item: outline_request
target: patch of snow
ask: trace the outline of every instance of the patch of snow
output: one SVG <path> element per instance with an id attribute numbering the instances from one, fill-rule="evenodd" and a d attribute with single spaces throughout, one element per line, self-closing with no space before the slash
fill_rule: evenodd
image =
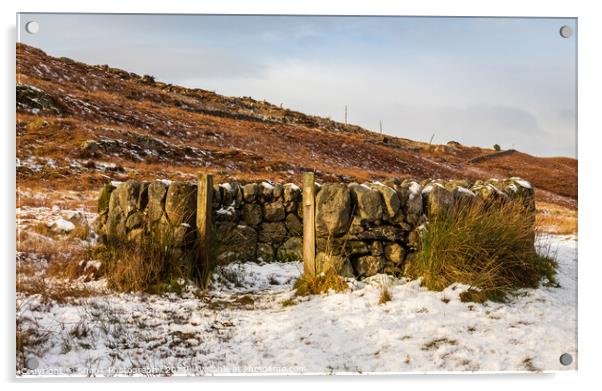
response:
<path id="1" fill-rule="evenodd" d="M 61 218 L 49 223 L 48 222 L 48 227 L 58 232 L 67 232 L 67 233 L 75 229 L 75 225 L 71 222 L 67 220 Z"/>
<path id="2" fill-rule="evenodd" d="M 304 265 L 300 262 L 281 262 L 263 263 L 245 262 L 243 263 L 233 263 L 220 267 L 213 277 L 213 288 L 215 292 L 245 293 L 265 291 L 268 290 L 277 291 L 290 290 L 294 281 L 301 275 Z M 230 278 L 235 281 L 227 280 Z"/>
<path id="3" fill-rule="evenodd" d="M 259 185 L 268 190 L 273 190 L 274 188 L 274 187 L 271 183 L 264 181 L 260 183 L 261 184 Z"/>
<path id="4" fill-rule="evenodd" d="M 169 186 L 172 182 L 171 180 L 167 179 L 158 179 L 157 181 L 161 182 L 167 186 Z"/>
<path id="5" fill-rule="evenodd" d="M 577 356 L 576 332 L 577 241 L 575 236 L 548 236 L 552 249 L 557 252 L 559 288 L 545 287 L 521 290 L 506 303 L 463 303 L 459 296 L 468 286 L 455 283 L 440 292 L 430 291 L 421 286 L 421 280 L 396 279 L 389 276 L 375 276 L 363 281 L 351 281 L 349 291 L 293 299 L 292 283 L 302 272 L 302 263 L 242 263 L 223 266 L 213 277 L 213 288 L 204 296 L 182 295 L 117 294 L 79 299 L 66 303 L 45 303 L 41 297 L 17 295 L 17 307 L 22 329 L 33 332 L 43 330 L 46 336 L 35 348 L 26 347 L 26 356 L 38 358 L 40 374 L 52 368 L 61 375 L 85 376 L 90 373 L 117 375 L 140 374 L 140 370 L 168 370 L 170 374 L 184 374 L 297 373 L 309 374 L 348 373 L 393 373 L 416 371 L 528 371 L 525 361 L 542 370 L 576 370 L 576 363 L 564 368 L 557 358 L 564 352 Z M 389 287 L 393 299 L 385 304 L 378 304 L 382 285 Z M 86 334 L 76 332 L 76 327 L 85 327 Z M 283 306 L 282 301 L 292 299 L 292 305 Z M 36 371 L 28 371 L 26 376 L 36 376 Z"/>
<path id="6" fill-rule="evenodd" d="M 421 185 L 414 181 L 412 181 L 408 189 L 410 192 L 410 197 L 412 198 L 418 195 L 421 191 Z"/>
<path id="7" fill-rule="evenodd" d="M 466 194 L 467 194 L 471 196 L 475 196 L 475 193 L 472 191 L 464 187 L 460 186 L 456 187 L 456 190 L 460 192 Z"/>
<path id="8" fill-rule="evenodd" d="M 507 190 L 514 193 L 518 192 L 518 187 L 514 184 L 509 184 L 506 188 Z"/>
<path id="9" fill-rule="evenodd" d="M 231 215 L 235 213 L 235 209 L 233 205 L 231 205 L 226 208 L 222 207 L 215 212 L 219 215 Z"/>
<path id="10" fill-rule="evenodd" d="M 299 191 L 301 190 L 300 187 L 293 183 L 288 183 L 283 186 L 285 186 L 289 187 L 295 191 Z"/>
<path id="11" fill-rule="evenodd" d="M 527 181 L 521 178 L 517 177 L 515 177 L 509 178 L 515 182 L 515 183 L 524 188 L 531 189 L 532 189 L 532 185 Z"/>
<path id="12" fill-rule="evenodd" d="M 224 188 L 227 191 L 233 194 L 234 192 L 234 190 L 231 184 L 229 183 L 220 183 L 219 186 L 220 188 Z"/>

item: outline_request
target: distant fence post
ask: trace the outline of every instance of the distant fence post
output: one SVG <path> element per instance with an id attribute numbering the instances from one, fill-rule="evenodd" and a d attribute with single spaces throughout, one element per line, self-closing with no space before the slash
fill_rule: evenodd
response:
<path id="1" fill-rule="evenodd" d="M 314 173 L 304 173 L 303 180 L 303 247 L 304 269 L 304 274 L 313 276 L 316 272 L 315 255 L 315 180 Z"/>
<path id="2" fill-rule="evenodd" d="M 198 175 L 197 184 L 197 202 L 196 221 L 198 236 L 198 256 L 201 268 L 201 275 L 206 276 L 209 271 L 210 263 L 210 252 L 212 205 L 213 181 L 212 175 L 203 173 Z"/>

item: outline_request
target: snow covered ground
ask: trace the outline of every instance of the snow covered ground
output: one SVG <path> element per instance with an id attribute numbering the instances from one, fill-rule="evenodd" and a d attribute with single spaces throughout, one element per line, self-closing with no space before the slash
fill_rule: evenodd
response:
<path id="1" fill-rule="evenodd" d="M 576 254 L 577 240 L 571 236 L 552 236 L 547 239 L 558 253 L 560 288 L 543 287 L 536 290 L 522 290 L 508 303 L 462 303 L 458 295 L 467 287 L 454 284 L 442 292 L 433 292 L 421 287 L 419 281 L 396 280 L 385 276 L 376 276 L 367 281 L 351 283 L 350 291 L 306 298 L 293 298 L 292 284 L 303 268 L 300 263 L 245 264 L 231 265 L 214 277 L 214 289 L 199 298 L 192 290 L 183 295 L 107 294 L 73 300 L 66 304 L 48 303 L 38 296 L 17 295 L 17 311 L 22 330 L 38 336 L 38 343 L 26 349 L 26 361 L 37 370 L 25 370 L 24 376 L 55 375 L 106 375 L 276 373 L 373 373 L 441 371 L 540 371 L 576 369 L 576 359 L 568 368 L 560 365 L 559 356 L 566 352 L 577 358 L 576 322 L 577 260 Z M 380 286 L 388 283 L 392 296 L 391 302 L 379 305 Z"/>

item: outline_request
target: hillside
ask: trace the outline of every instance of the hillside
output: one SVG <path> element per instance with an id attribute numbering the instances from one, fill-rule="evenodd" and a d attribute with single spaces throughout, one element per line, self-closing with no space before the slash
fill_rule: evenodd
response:
<path id="1" fill-rule="evenodd" d="M 190 89 L 155 81 L 151 76 L 141 76 L 104 65 L 88 65 L 66 58 L 50 57 L 40 50 L 23 44 L 17 44 L 17 182 L 21 198 L 27 197 L 28 191 L 51 194 L 55 191 L 95 192 L 106 180 L 167 178 L 172 179 L 191 179 L 201 170 L 213 172 L 218 181 L 227 178 L 243 180 L 268 179 L 299 183 L 303 171 L 314 170 L 319 181 L 353 181 L 376 180 L 391 177 L 488 179 L 494 177 L 521 176 L 535 185 L 539 200 L 572 208 L 577 207 L 577 160 L 568 158 L 541 158 L 518 152 L 467 162 L 476 157 L 491 154 L 493 150 L 464 146 L 452 141 L 443 145 L 434 145 L 378 134 L 359 127 L 301 113 L 247 97 L 227 97 L 200 89 Z"/>

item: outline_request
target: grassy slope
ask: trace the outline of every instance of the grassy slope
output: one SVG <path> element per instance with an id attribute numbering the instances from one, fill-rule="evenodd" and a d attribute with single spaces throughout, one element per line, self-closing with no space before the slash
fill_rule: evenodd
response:
<path id="1" fill-rule="evenodd" d="M 380 135 L 358 127 L 300 113 L 250 98 L 225 97 L 209 91 L 179 87 L 146 79 L 140 76 L 105 66 L 92 66 L 66 59 L 54 58 L 35 48 L 17 44 L 17 81 L 22 84 L 35 86 L 51 96 L 62 112 L 58 115 L 49 109 L 35 113 L 28 106 L 17 109 L 17 158 L 24 160 L 34 155 L 42 168 L 38 171 L 23 166 L 17 169 L 18 186 L 30 189 L 95 190 L 108 179 L 153 178 L 191 179 L 201 170 L 213 172 L 221 181 L 229 177 L 243 180 L 268 178 L 299 183 L 304 171 L 315 170 L 320 181 L 383 179 L 389 177 L 485 179 L 513 175 L 524 177 L 536 185 L 540 199 L 563 206 L 576 207 L 577 187 L 577 161 L 569 158 L 540 158 L 520 153 L 475 164 L 465 164 L 468 159 L 493 152 L 487 149 L 457 145 L 434 146 L 405 139 Z M 80 145 L 87 140 L 105 140 L 104 150 L 91 156 L 82 151 Z M 106 167 L 103 163 L 117 163 L 117 168 Z M 54 164 L 44 164 L 50 157 Z"/>

